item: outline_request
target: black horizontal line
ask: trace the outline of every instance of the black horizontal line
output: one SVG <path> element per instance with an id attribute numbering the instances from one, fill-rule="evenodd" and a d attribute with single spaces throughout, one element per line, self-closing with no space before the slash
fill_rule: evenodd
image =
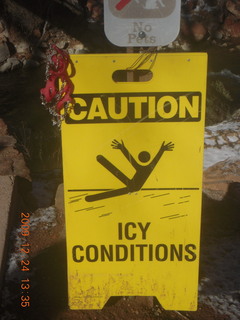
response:
<path id="1" fill-rule="evenodd" d="M 169 193 L 165 193 L 167 194 L 163 194 L 152 196 L 151 198 L 159 197 L 171 194 Z"/>
<path id="2" fill-rule="evenodd" d="M 87 211 L 93 208 L 94 207 L 87 207 L 82 209 L 76 210 L 74 211 L 76 212 L 82 211 L 86 210 Z"/>
<path id="3" fill-rule="evenodd" d="M 175 214 L 167 216 L 165 216 L 160 218 L 160 219 L 171 218 L 169 217 L 179 216 L 181 214 Z"/>
<path id="4" fill-rule="evenodd" d="M 86 194 L 80 194 L 82 195 L 73 196 L 68 199 L 70 199 L 79 198 L 84 195 L 88 195 Z"/>
<path id="5" fill-rule="evenodd" d="M 91 210 L 98 209 L 106 206 L 100 206 L 98 207 L 91 207 L 88 209 L 86 210 Z"/>
<path id="6" fill-rule="evenodd" d="M 80 201 L 82 199 L 74 199 L 76 200 L 72 200 L 68 202 L 69 204 Z"/>
<path id="7" fill-rule="evenodd" d="M 100 217 L 108 216 L 109 215 L 113 213 L 111 212 L 107 213 L 106 213 L 99 216 Z"/>
<path id="8" fill-rule="evenodd" d="M 174 219 L 183 217 L 187 216 L 187 214 L 185 215 L 181 215 L 173 217 L 168 218 L 170 219 Z"/>

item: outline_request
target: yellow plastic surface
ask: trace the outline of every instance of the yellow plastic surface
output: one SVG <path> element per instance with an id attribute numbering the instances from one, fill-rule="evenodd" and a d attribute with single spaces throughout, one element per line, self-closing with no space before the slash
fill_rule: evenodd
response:
<path id="1" fill-rule="evenodd" d="M 62 136 L 67 244 L 69 302 L 70 309 L 101 309 L 111 296 L 156 296 L 163 307 L 169 310 L 196 310 L 197 306 L 201 205 L 204 118 L 205 112 L 207 55 L 203 53 L 153 54 L 139 69 L 147 69 L 152 67 L 153 78 L 146 82 L 113 82 L 112 75 L 114 71 L 127 69 L 141 56 L 137 54 L 76 55 L 71 56 L 76 72 L 72 79 L 75 87 L 74 94 L 77 105 L 62 125 Z"/>

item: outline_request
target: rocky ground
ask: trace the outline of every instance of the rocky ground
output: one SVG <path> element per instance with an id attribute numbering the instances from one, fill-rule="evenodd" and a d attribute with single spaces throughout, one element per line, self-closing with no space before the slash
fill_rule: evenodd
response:
<path id="1" fill-rule="evenodd" d="M 103 31 L 103 0 L 67 0 L 63 2 L 56 0 L 37 2 L 33 4 L 29 1 L 17 0 L 13 1 L 7 0 L 3 0 L 0 8 L 1 12 L 0 17 L 0 72 L 5 72 L 23 67 L 30 68 L 38 66 L 46 61 L 46 52 L 50 43 L 56 43 L 60 48 L 64 48 L 71 54 L 77 53 L 98 52 L 124 52 L 125 48 L 120 48 L 113 45 L 105 38 Z M 238 53 L 240 49 L 240 16 L 239 1 L 235 0 L 182 0 L 182 9 L 181 28 L 178 38 L 172 43 L 167 46 L 157 48 L 158 51 L 205 51 L 214 45 L 225 49 L 233 53 Z M 137 52 L 142 48 L 136 48 Z"/>
<path id="2" fill-rule="evenodd" d="M 209 55 L 209 69 L 207 99 L 207 116 L 205 134 L 205 149 L 202 224 L 202 233 L 198 311 L 191 312 L 166 311 L 152 298 L 126 297 L 112 298 L 102 311 L 69 311 L 67 305 L 65 230 L 61 166 L 60 132 L 53 129 L 47 113 L 36 110 L 40 107 L 39 90 L 43 85 L 44 77 L 41 67 L 45 67 L 47 49 L 52 42 L 70 53 L 86 54 L 90 52 L 115 52 L 126 51 L 110 44 L 105 38 L 103 33 L 102 0 L 81 1 L 71 0 L 65 1 L 63 9 L 60 1 L 42 1 L 41 14 L 37 10 L 40 2 L 36 2 L 34 9 L 30 2 L 25 1 L 26 6 L 22 6 L 22 0 L 11 1 L 5 0 L 0 4 L 1 13 L 0 32 L 0 70 L 5 80 L 11 70 L 18 77 L 20 72 L 30 72 L 30 80 L 22 79 L 27 88 L 20 88 L 16 95 L 23 100 L 23 104 L 16 103 L 10 108 L 2 102 L 0 128 L 0 175 L 18 175 L 26 182 L 21 185 L 21 195 L 27 212 L 31 212 L 31 234 L 30 238 L 31 250 L 31 290 L 32 308 L 26 310 L 20 307 L 19 269 L 17 264 L 21 257 L 18 249 L 21 241 L 17 235 L 18 225 L 12 232 L 12 246 L 2 295 L 1 320 L 21 320 L 34 319 L 64 320 L 71 319 L 88 320 L 121 319 L 156 320 L 236 320 L 240 319 L 240 258 L 239 254 L 240 236 L 240 113 L 239 93 L 240 77 L 240 0 L 188 0 L 182 1 L 181 31 L 177 40 L 165 47 L 156 49 L 160 52 L 185 51 L 206 51 Z M 73 21 L 67 28 L 52 13 L 58 12 L 60 18 L 65 14 L 69 14 Z M 40 73 L 40 81 L 36 81 L 32 90 L 32 70 L 39 70 L 34 72 L 34 80 Z M 6 86 L 3 91 L 3 96 L 8 96 Z"/>

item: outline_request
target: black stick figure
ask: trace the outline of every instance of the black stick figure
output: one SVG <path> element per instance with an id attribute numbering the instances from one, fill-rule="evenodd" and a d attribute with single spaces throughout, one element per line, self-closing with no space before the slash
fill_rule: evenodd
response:
<path id="1" fill-rule="evenodd" d="M 135 168 L 136 172 L 132 179 L 130 179 L 124 174 L 108 160 L 104 156 L 100 155 L 97 156 L 97 161 L 109 171 L 117 178 L 127 186 L 119 189 L 115 189 L 92 195 L 85 197 L 86 201 L 90 202 L 126 194 L 129 193 L 139 191 L 142 187 L 148 178 L 162 156 L 165 151 L 172 151 L 175 145 L 171 142 L 165 144 L 165 140 L 162 144 L 157 154 L 149 164 L 143 165 L 149 161 L 151 156 L 147 151 L 143 151 L 139 153 L 138 157 L 140 164 L 136 161 L 127 149 L 122 141 L 121 143 L 116 140 L 113 140 L 111 145 L 113 149 L 119 149 L 130 163 Z"/>

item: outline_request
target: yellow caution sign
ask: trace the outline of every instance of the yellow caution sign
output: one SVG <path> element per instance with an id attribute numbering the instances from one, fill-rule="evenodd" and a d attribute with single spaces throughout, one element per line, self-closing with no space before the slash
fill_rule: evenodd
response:
<path id="1" fill-rule="evenodd" d="M 117 70 L 125 70 L 141 58 L 139 54 L 77 55 L 71 57 L 76 70 L 73 81 L 75 87 L 74 94 L 76 104 L 62 125 L 62 134 L 68 267 L 69 305 L 71 309 L 101 309 L 111 296 L 156 296 L 163 307 L 169 310 L 195 310 L 197 306 L 202 174 L 204 120 L 205 108 L 207 56 L 203 53 L 176 53 L 172 54 L 152 54 L 139 69 L 151 69 L 153 75 L 151 80 L 144 82 L 117 82 L 113 80 L 113 73 Z"/>

